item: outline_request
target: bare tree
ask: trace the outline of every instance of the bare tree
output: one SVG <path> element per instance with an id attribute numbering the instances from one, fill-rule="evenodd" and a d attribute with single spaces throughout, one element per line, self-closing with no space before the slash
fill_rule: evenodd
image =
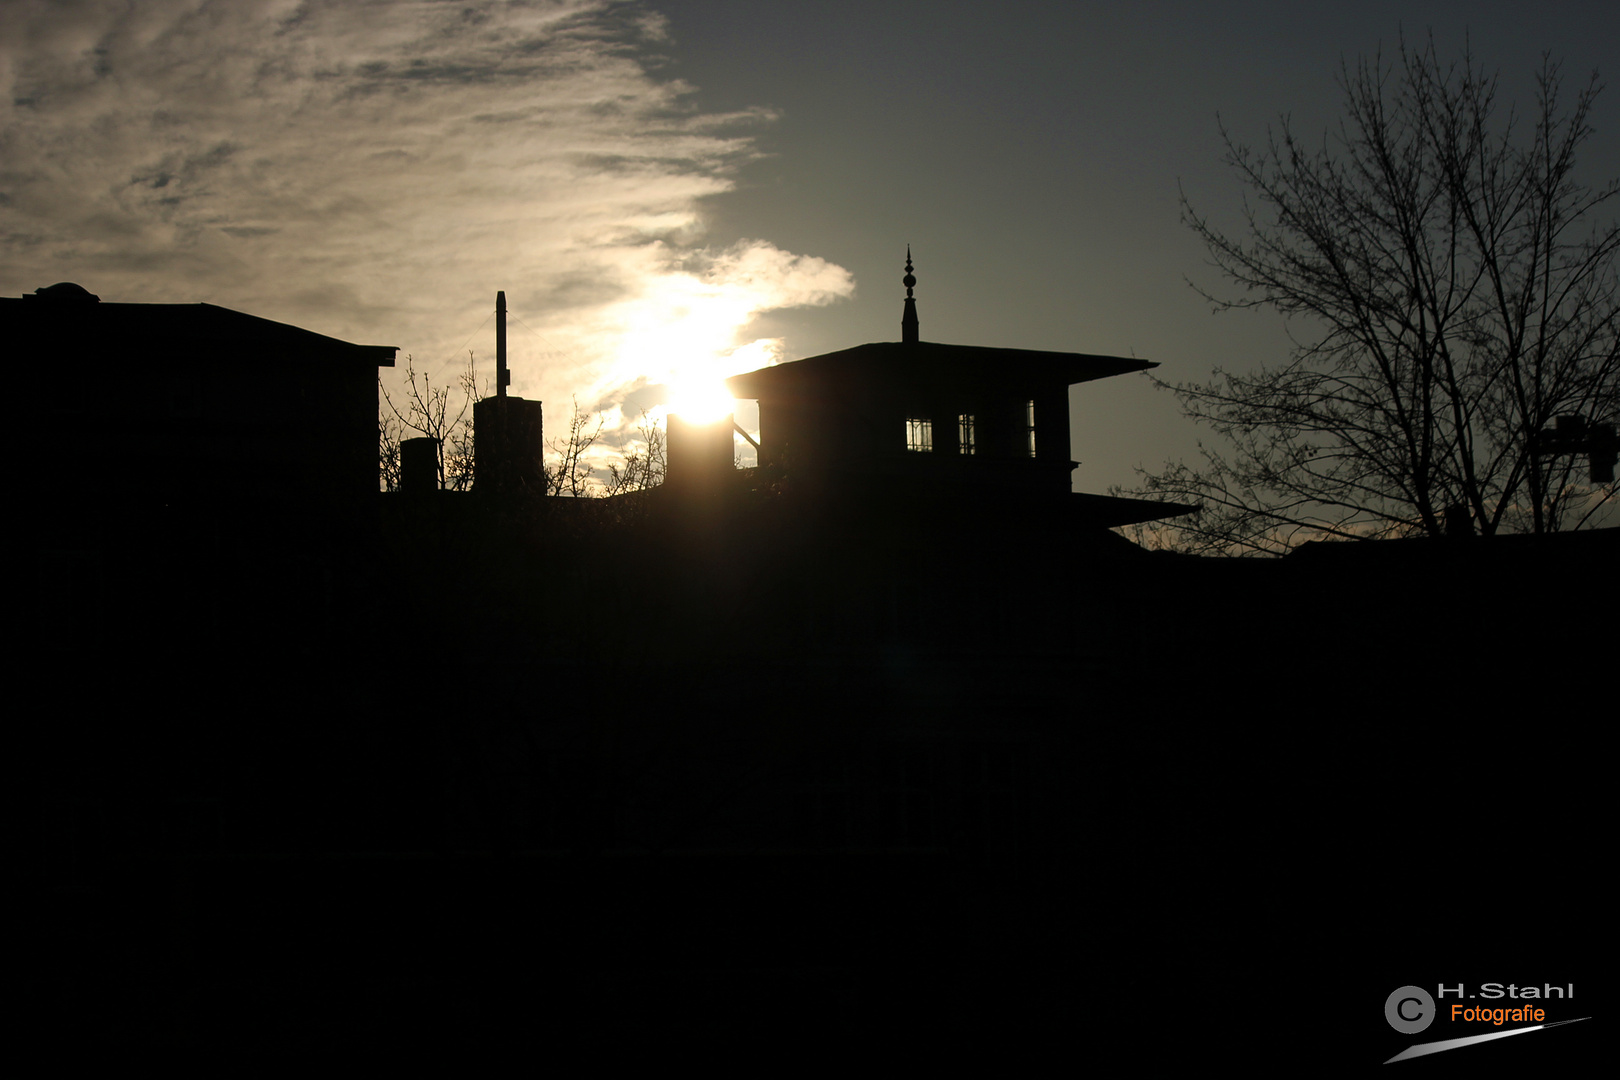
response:
<path id="1" fill-rule="evenodd" d="M 441 486 L 449 490 L 465 491 L 473 487 L 475 460 L 474 404 L 484 396 L 478 387 L 474 356 L 470 352 L 466 369 L 458 374 L 456 390 L 433 386 L 429 374 L 415 370 L 413 358 L 406 358 L 404 396 L 397 401 L 379 379 L 382 404 L 378 418 L 380 483 L 384 491 L 398 490 L 400 469 L 400 442 L 414 435 L 431 437 L 439 441 Z M 609 496 L 648 489 L 662 483 L 665 469 L 665 433 L 645 413 L 638 431 L 640 447 L 626 454 L 622 463 L 609 463 L 606 483 L 594 483 L 595 470 L 587 458 L 604 433 L 605 417 L 582 411 L 575 398 L 566 435 L 547 443 L 557 462 L 547 468 L 547 495 L 578 497 Z"/>
<path id="2" fill-rule="evenodd" d="M 397 491 L 400 486 L 400 458 L 401 426 L 393 416 L 379 413 L 378 420 L 379 444 L 379 478 L 381 489 L 385 491 Z"/>
<path id="3" fill-rule="evenodd" d="M 625 454 L 623 464 L 609 464 L 609 477 L 603 493 L 608 497 L 646 490 L 664 483 L 667 464 L 666 433 L 644 410 L 637 432 L 641 448 Z"/>
<path id="4" fill-rule="evenodd" d="M 1175 465 L 1145 476 L 1136 492 L 1202 503 L 1203 513 L 1180 529 L 1178 544 L 1191 550 L 1276 553 L 1308 538 L 1577 529 L 1615 496 L 1615 484 L 1599 478 L 1620 405 L 1620 290 L 1615 269 L 1620 236 L 1611 208 L 1620 183 L 1588 187 L 1576 171 L 1576 154 L 1593 134 L 1588 115 L 1600 88 L 1595 75 L 1566 107 L 1559 67 L 1545 59 L 1538 75 L 1536 109 L 1529 121 L 1497 108 L 1497 83 L 1465 52 L 1459 63 L 1441 63 L 1432 41 L 1391 68 L 1375 57 L 1343 72 L 1346 117 L 1316 150 L 1297 140 L 1286 119 L 1259 150 L 1248 148 L 1223 128 L 1228 162 L 1249 188 L 1242 233 L 1226 234 L 1182 198 L 1183 216 L 1240 296 L 1205 295 L 1217 309 L 1271 308 L 1292 320 L 1297 345 L 1288 362 L 1245 373 L 1216 371 L 1212 382 L 1171 385 L 1186 414 L 1226 438 L 1226 449 L 1204 448 L 1201 466 Z M 1575 429 L 1598 433 L 1583 455 L 1541 434 L 1561 416 Z"/>
<path id="5" fill-rule="evenodd" d="M 590 481 L 593 470 L 586 460 L 586 455 L 601 435 L 606 421 L 598 414 L 593 428 L 591 415 L 581 411 L 574 397 L 567 437 L 549 441 L 549 447 L 558 457 L 557 465 L 547 470 L 547 494 L 584 497 L 592 495 Z"/>
<path id="6" fill-rule="evenodd" d="M 429 374 L 415 370 L 413 358 L 408 355 L 405 368 L 404 409 L 395 401 L 380 377 L 378 383 L 384 406 L 379 412 L 379 452 L 382 484 L 387 491 L 398 487 L 399 443 L 409 432 L 439 440 L 439 486 L 452 490 L 467 490 L 473 485 L 474 433 L 472 420 L 473 406 L 482 396 L 478 387 L 474 355 L 469 351 L 466 369 L 458 374 L 455 389 L 433 386 Z M 459 398 L 459 403 L 452 409 L 453 398 Z"/>

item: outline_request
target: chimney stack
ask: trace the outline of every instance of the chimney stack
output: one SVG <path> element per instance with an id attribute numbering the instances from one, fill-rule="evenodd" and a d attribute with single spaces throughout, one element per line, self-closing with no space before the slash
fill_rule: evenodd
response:
<path id="1" fill-rule="evenodd" d="M 506 304 L 504 291 L 498 291 L 496 337 L 497 395 L 474 402 L 474 489 L 485 494 L 545 493 L 546 477 L 544 464 L 542 402 L 507 396 L 506 390 L 511 381 L 506 349 Z"/>
<path id="2" fill-rule="evenodd" d="M 496 356 L 497 370 L 497 397 L 504 399 L 507 395 L 506 389 L 510 382 L 510 374 L 507 365 L 506 322 L 506 304 L 504 290 L 497 292 Z"/>

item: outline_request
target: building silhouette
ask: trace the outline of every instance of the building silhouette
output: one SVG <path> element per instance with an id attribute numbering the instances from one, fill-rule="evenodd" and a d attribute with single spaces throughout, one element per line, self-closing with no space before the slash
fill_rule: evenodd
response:
<path id="1" fill-rule="evenodd" d="M 18 354 L 72 374 L 73 390 L 43 396 L 36 416 L 40 492 L 94 492 L 99 500 L 185 502 L 279 499 L 356 502 L 376 491 L 376 370 L 394 365 L 395 347 L 358 345 L 210 304 L 107 304 L 76 283 L 60 283 L 18 298 L 0 298 L 0 326 Z"/>
<path id="2" fill-rule="evenodd" d="M 1106 988 L 1120 1047 L 1095 1051 L 1110 1071 L 1131 1072 L 1160 1029 L 1150 994 L 1188 969 L 1223 971 L 1315 929 L 1327 896 L 1361 887 L 1345 868 L 1375 864 L 1355 824 L 1401 768 L 1417 774 L 1450 751 L 1413 718 L 1480 690 L 1498 669 L 1547 660 L 1581 603 L 1525 589 L 1546 564 L 1535 540 L 1492 547 L 1384 546 L 1361 560 L 1346 546 L 1264 563 L 1147 554 L 1108 529 L 1191 509 L 1070 492 L 1068 387 L 1151 366 L 1142 360 L 925 343 L 910 295 L 899 342 L 870 344 L 734 377 L 733 392 L 760 402 L 759 466 L 733 469 L 733 424 L 670 427 L 670 482 L 624 500 L 562 500 L 536 494 L 532 461 L 505 460 L 494 492 L 377 493 L 374 372 L 394 355 L 207 305 L 103 305 L 74 285 L 0 302 L 0 324 L 32 354 L 109 368 L 108 395 L 49 402 L 33 441 L 54 448 L 27 523 L 35 581 L 26 667 L 46 692 L 28 714 L 25 760 L 50 1038 L 109 1047 L 150 1044 L 216 1053 L 274 1042 L 295 1053 L 347 1042 L 381 1054 L 500 1045 L 546 1054 L 577 1041 L 767 1032 L 832 1044 L 889 1038 L 914 1057 L 972 1041 L 1006 1056 L 1073 1043 L 1074 1023 Z M 1408 714 L 1363 716 L 1358 681 L 1382 689 L 1392 667 L 1407 677 Z M 518 404 L 502 454 L 536 454 L 539 403 Z M 1562 546 L 1594 575 L 1612 564 L 1613 534 Z M 286 362 L 303 374 L 267 405 L 261 369 Z M 1403 765 L 1369 750 L 1372 734 L 1399 726 Z M 1527 694 L 1491 687 L 1491 706 L 1525 712 Z M 1501 618 L 1541 633 L 1502 645 Z"/>
<path id="3" fill-rule="evenodd" d="M 914 293 L 915 277 L 908 249 L 901 342 L 868 344 L 741 374 L 726 380 L 734 397 L 758 401 L 761 436 L 757 452 L 760 468 L 792 473 L 805 493 L 824 500 L 851 496 L 878 503 L 888 499 L 1014 504 L 1067 515 L 1077 525 L 1105 528 L 1177 516 L 1194 508 L 1189 506 L 1071 493 L 1070 425 L 1068 391 L 1073 385 L 1157 367 L 1153 362 L 1131 358 L 922 342 Z"/>

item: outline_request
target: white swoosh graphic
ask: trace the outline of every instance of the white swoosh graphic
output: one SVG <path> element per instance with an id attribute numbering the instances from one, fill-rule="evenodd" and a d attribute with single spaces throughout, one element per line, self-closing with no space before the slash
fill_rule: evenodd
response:
<path id="1" fill-rule="evenodd" d="M 1413 1045 L 1385 1062 L 1387 1064 L 1399 1061 L 1539 1030 L 1591 1018 L 1584 1017 L 1548 1024 L 1536 1025 L 1522 1028 Z"/>

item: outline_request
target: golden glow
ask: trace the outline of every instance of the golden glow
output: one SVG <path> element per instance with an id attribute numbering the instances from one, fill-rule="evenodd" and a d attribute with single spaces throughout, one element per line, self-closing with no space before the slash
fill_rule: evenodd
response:
<path id="1" fill-rule="evenodd" d="M 638 382 L 664 385 L 669 389 L 664 412 L 676 414 L 693 423 L 709 424 L 734 412 L 736 405 L 724 384 L 724 377 L 774 364 L 780 358 L 781 342 L 777 339 L 758 339 L 739 345 L 738 336 L 760 309 L 771 306 L 753 275 L 673 273 L 647 279 L 642 293 L 621 308 L 621 330 L 608 383 L 626 385 Z"/>
<path id="2" fill-rule="evenodd" d="M 698 375 L 682 379 L 672 384 L 668 411 L 694 424 L 707 424 L 721 419 L 734 412 L 735 402 L 721 379 L 710 376 Z"/>

